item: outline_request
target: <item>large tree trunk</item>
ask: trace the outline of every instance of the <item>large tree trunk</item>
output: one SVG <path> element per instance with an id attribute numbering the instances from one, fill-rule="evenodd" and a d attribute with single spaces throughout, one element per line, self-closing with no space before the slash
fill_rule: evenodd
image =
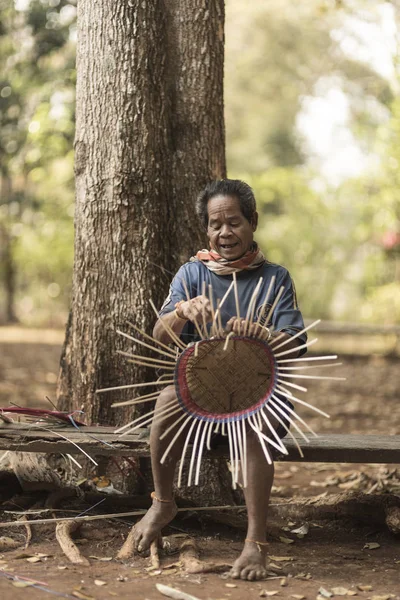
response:
<path id="1" fill-rule="evenodd" d="M 194 198 L 206 181 L 225 176 L 223 106 L 223 0 L 112 0 L 105 2 L 87 1 L 78 3 L 77 94 L 76 152 L 75 165 L 76 178 L 75 253 L 72 307 L 62 357 L 58 405 L 65 410 L 84 408 L 87 423 L 121 424 L 132 410 L 110 409 L 111 402 L 129 397 L 120 392 L 95 395 L 95 389 L 144 380 L 147 374 L 128 365 L 116 355 L 117 348 L 126 347 L 114 331 L 129 318 L 150 334 L 156 317 L 147 303 L 151 297 L 159 307 L 166 295 L 172 272 L 205 242 L 194 213 Z"/>

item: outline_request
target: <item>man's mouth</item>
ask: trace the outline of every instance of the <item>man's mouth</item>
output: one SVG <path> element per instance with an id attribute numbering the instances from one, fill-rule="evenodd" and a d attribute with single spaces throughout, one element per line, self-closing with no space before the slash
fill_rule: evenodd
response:
<path id="1" fill-rule="evenodd" d="M 223 249 L 229 249 L 233 248 L 238 245 L 238 243 L 235 243 L 231 244 L 220 244 L 220 247 Z"/>

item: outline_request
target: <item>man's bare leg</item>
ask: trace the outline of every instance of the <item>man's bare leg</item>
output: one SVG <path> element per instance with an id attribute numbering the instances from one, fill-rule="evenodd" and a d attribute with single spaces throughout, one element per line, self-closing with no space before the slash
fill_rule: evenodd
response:
<path id="1" fill-rule="evenodd" d="M 247 486 L 244 490 L 246 504 L 248 515 L 248 526 L 246 540 L 254 540 L 245 542 L 243 550 L 240 556 L 235 562 L 230 572 L 230 577 L 252 580 L 265 578 L 267 573 L 266 566 L 266 545 L 256 545 L 256 542 L 266 543 L 266 524 L 268 507 L 274 474 L 274 465 L 268 465 L 257 436 L 252 430 L 247 432 Z"/>
<path id="2" fill-rule="evenodd" d="M 155 420 L 151 427 L 150 440 L 151 460 L 155 491 L 155 497 L 152 505 L 143 518 L 135 525 L 134 534 L 134 548 L 140 552 L 147 550 L 152 542 L 157 539 L 162 529 L 176 516 L 177 508 L 173 496 L 173 482 L 176 465 L 181 455 L 185 438 L 183 431 L 172 448 L 164 464 L 160 464 L 160 460 L 173 437 L 176 433 L 181 424 L 177 425 L 164 439 L 160 440 L 161 434 L 177 419 L 176 415 L 159 422 L 157 415 L 165 405 L 176 397 L 174 386 L 169 386 L 161 392 L 156 404 Z"/>

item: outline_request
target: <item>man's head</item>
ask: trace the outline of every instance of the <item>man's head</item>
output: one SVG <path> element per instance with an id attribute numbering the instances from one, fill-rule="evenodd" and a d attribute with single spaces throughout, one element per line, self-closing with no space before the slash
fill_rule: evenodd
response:
<path id="1" fill-rule="evenodd" d="M 196 206 L 197 213 L 206 228 L 209 241 L 212 249 L 217 251 L 222 257 L 228 260 L 236 260 L 245 254 L 251 247 L 253 243 L 253 234 L 257 227 L 258 217 L 254 195 L 250 186 L 239 180 L 226 179 L 209 183 L 204 190 L 198 196 Z"/>

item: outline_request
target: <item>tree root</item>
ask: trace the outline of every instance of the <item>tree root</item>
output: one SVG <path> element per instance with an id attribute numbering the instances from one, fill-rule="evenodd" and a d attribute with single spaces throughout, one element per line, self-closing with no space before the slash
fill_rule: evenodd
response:
<path id="1" fill-rule="evenodd" d="M 194 539 L 190 538 L 182 543 L 180 550 L 180 557 L 179 559 L 185 571 L 190 574 L 211 573 L 217 573 L 225 571 L 232 566 L 231 565 L 225 564 L 217 564 L 209 562 L 204 562 L 200 560 L 200 552 Z"/>
<path id="2" fill-rule="evenodd" d="M 134 534 L 135 526 L 133 526 L 126 539 L 122 547 L 119 551 L 116 557 L 119 560 L 127 560 L 133 556 L 134 552 Z"/>
<path id="3" fill-rule="evenodd" d="M 160 569 L 160 560 L 158 551 L 160 539 L 153 541 L 150 546 L 150 558 L 151 566 L 155 569 Z"/>
<path id="4" fill-rule="evenodd" d="M 82 556 L 78 548 L 71 538 L 71 534 L 79 528 L 81 524 L 73 520 L 57 523 L 55 534 L 58 542 L 65 555 L 74 564 L 81 564 L 86 566 L 90 566 L 89 560 Z"/>
<path id="5" fill-rule="evenodd" d="M 26 537 L 24 549 L 26 550 L 29 546 L 32 539 L 32 529 L 29 521 L 27 517 L 24 515 L 18 520 L 24 521 L 27 534 Z"/>

